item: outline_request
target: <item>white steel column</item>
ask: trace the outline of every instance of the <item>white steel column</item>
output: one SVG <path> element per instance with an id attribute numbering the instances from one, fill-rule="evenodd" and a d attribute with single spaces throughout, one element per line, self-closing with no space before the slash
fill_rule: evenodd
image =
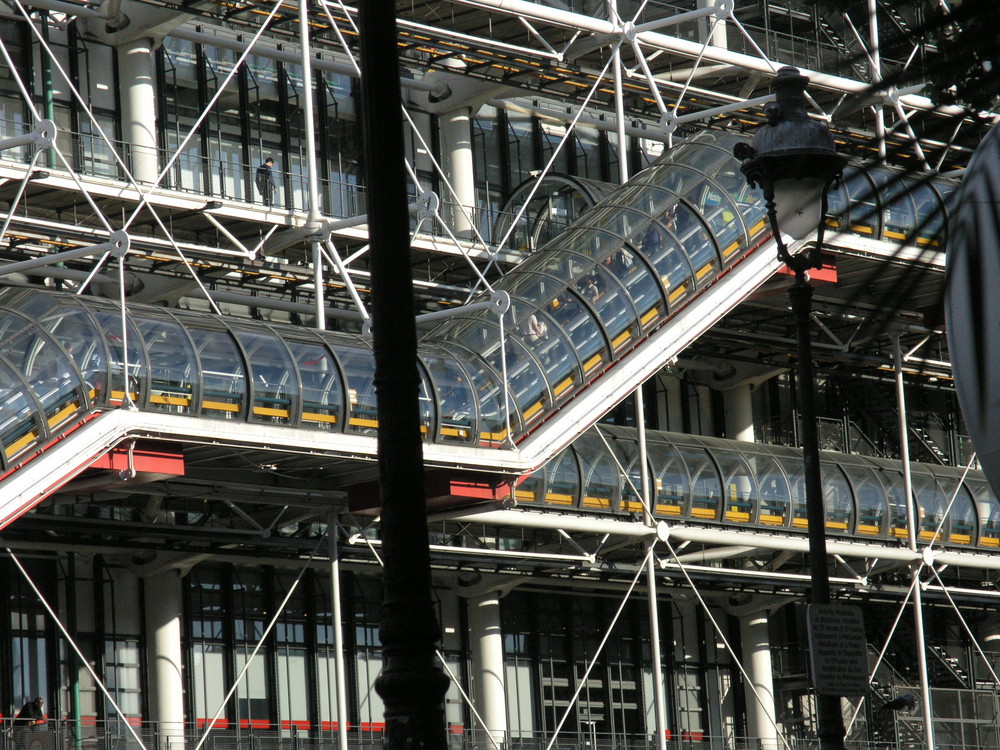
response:
<path id="1" fill-rule="evenodd" d="M 651 667 L 654 694 L 656 747 L 660 750 L 666 750 L 666 707 L 663 678 L 658 602 L 656 590 L 656 562 L 654 554 L 649 554 L 646 564 L 647 592 L 651 652 Z M 655 501 L 652 495 L 648 467 L 643 387 L 641 386 L 634 391 L 636 406 L 636 421 L 638 429 L 639 443 L 640 479 L 644 509 L 643 516 L 645 524 L 651 527 L 655 526 L 655 520 L 651 512 L 652 505 Z M 655 540 L 651 539 L 649 544 L 654 544 Z"/>
<path id="2" fill-rule="evenodd" d="M 880 51 L 879 29 L 877 19 L 877 5 L 876 0 L 868 0 L 869 33 L 872 85 L 874 89 L 878 89 L 882 79 L 882 73 Z M 880 161 L 884 164 L 887 154 L 885 120 L 883 102 L 876 102 L 874 106 L 876 140 Z"/>
<path id="3" fill-rule="evenodd" d="M 454 191 L 454 196 L 449 192 L 444 192 L 444 202 L 451 205 L 450 213 L 453 232 L 459 237 L 466 238 L 471 237 L 476 208 L 476 196 L 471 124 L 473 113 L 470 106 L 462 106 L 441 116 L 441 127 L 443 162 L 446 176 Z"/>
<path id="4" fill-rule="evenodd" d="M 499 592 L 492 592 L 483 596 L 468 600 L 468 612 L 474 674 L 477 686 L 476 697 L 477 711 L 485 724 L 485 728 L 498 747 L 504 747 L 508 728 L 507 722 L 506 701 L 504 647 L 500 616 Z"/>
<path id="5" fill-rule="evenodd" d="M 745 383 L 723 392 L 725 416 L 726 437 L 730 439 L 753 442 L 755 438 L 754 432 L 752 402 L 752 389 L 750 383 Z"/>
<path id="6" fill-rule="evenodd" d="M 178 570 L 169 570 L 144 579 L 144 592 L 150 668 L 150 712 L 159 732 L 161 750 L 184 750 L 184 717 L 181 634 L 182 598 L 181 577 Z"/>
<path id="7" fill-rule="evenodd" d="M 748 744 L 756 737 L 759 744 L 753 745 L 763 750 L 775 750 L 780 746 L 775 723 L 775 711 L 772 664 L 768 626 L 770 610 L 759 610 L 740 615 L 740 630 L 744 665 L 750 682 L 756 692 L 747 691 L 745 697 L 747 722 Z"/>
<path id="8" fill-rule="evenodd" d="M 308 200 L 307 211 L 307 226 L 318 231 L 321 220 L 318 172 L 321 166 L 317 151 L 315 138 L 314 87 L 311 46 L 309 34 L 308 0 L 299 0 L 299 26 L 301 50 L 301 61 L 303 81 L 303 111 L 306 148 L 306 162 L 303 166 L 307 183 Z M 316 319 L 315 327 L 321 330 L 326 329 L 326 324 L 323 263 L 320 241 L 322 237 L 318 235 L 310 239 L 312 254 Z"/>
<path id="9" fill-rule="evenodd" d="M 699 29 L 703 35 L 702 38 L 708 37 L 708 43 L 716 47 L 723 49 L 728 49 L 727 24 L 725 20 L 720 20 L 712 27 L 714 18 L 710 17 L 698 19 Z M 698 0 L 697 5 L 697 9 L 715 7 L 721 4 L 718 0 Z M 711 28 L 711 35 L 707 34 Z"/>
<path id="10" fill-rule="evenodd" d="M 899 415 L 900 449 L 903 466 L 904 492 L 906 500 L 907 516 L 908 545 L 913 555 L 917 554 L 917 542 L 916 505 L 912 489 L 908 441 L 908 431 L 905 402 L 900 338 L 898 334 L 893 336 L 896 391 Z M 927 750 L 935 750 L 933 716 L 926 655 L 926 643 L 922 615 L 922 591 L 919 581 L 922 563 L 914 563 L 912 575 L 917 581 L 917 585 L 913 586 L 914 623 L 917 642 L 916 649 L 922 697 L 922 704 Z"/>
<path id="11" fill-rule="evenodd" d="M 346 698 L 346 680 L 344 663 L 347 656 L 344 648 L 342 618 L 340 576 L 338 543 L 338 525 L 336 513 L 330 512 L 327 517 L 327 527 L 331 585 L 330 590 L 332 608 L 331 612 L 335 657 L 335 684 L 338 732 L 338 750 L 348 750 L 348 720 Z"/>
<path id="12" fill-rule="evenodd" d="M 154 183 L 158 174 L 156 127 L 156 107 L 154 81 L 154 41 L 149 38 L 141 38 L 118 48 L 118 61 L 122 100 L 124 137 L 131 147 L 131 172 L 139 183 Z"/>

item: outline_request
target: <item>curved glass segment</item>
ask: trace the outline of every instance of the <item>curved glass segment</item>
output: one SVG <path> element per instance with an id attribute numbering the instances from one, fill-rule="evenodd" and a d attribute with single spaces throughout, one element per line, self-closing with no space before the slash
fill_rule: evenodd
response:
<path id="1" fill-rule="evenodd" d="M 536 250 L 571 225 L 586 211 L 594 206 L 616 186 L 611 184 L 562 174 L 552 174 L 542 179 L 530 179 L 515 188 L 500 210 L 500 217 L 495 224 L 492 235 L 494 242 L 508 248 L 531 252 Z"/>
<path id="2" fill-rule="evenodd" d="M 28 450 L 38 444 L 47 434 L 47 429 L 42 408 L 32 395 L 31 389 L 17 375 L 15 370 L 4 361 L 0 360 L 0 428 L 0 445 L 4 469 Z"/>
<path id="3" fill-rule="evenodd" d="M 343 377 L 331 352 L 319 340 L 295 339 L 286 337 L 285 342 L 294 360 L 301 383 L 302 404 L 301 409 L 301 426 L 325 430 L 337 430 L 343 422 L 344 408 L 344 400 Z"/>
<path id="4" fill-rule="evenodd" d="M 991 489 L 988 483 L 981 477 L 966 477 L 965 486 L 969 489 L 975 509 L 979 532 L 978 541 L 974 535 L 972 541 L 982 547 L 994 549 L 1000 548 L 1000 502 Z"/>
<path id="5" fill-rule="evenodd" d="M 196 391 L 200 382 L 199 361 L 195 353 L 193 342 L 182 325 L 166 311 L 143 310 L 133 315 L 140 334 L 147 345 L 149 364 L 149 405 L 151 409 L 181 414 L 190 414 L 200 395 Z"/>

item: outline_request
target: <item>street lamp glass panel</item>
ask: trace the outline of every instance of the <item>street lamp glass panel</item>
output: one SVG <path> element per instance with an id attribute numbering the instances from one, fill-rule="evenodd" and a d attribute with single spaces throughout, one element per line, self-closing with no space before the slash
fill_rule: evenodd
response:
<path id="1" fill-rule="evenodd" d="M 797 240 L 803 239 L 811 233 L 816 231 L 821 219 L 822 199 L 822 192 L 826 182 L 819 178 L 805 178 L 803 179 L 787 179 L 777 180 L 774 185 L 774 199 L 778 224 L 782 231 Z"/>

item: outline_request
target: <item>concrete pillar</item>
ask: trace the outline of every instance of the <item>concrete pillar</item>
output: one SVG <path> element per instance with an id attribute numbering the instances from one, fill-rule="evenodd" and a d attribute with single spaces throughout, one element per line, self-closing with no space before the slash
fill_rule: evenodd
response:
<path id="1" fill-rule="evenodd" d="M 658 376 L 660 396 L 656 404 L 658 421 L 661 429 L 676 432 L 683 432 L 683 409 L 681 401 L 681 382 L 679 378 L 668 372 L 663 372 Z"/>
<path id="2" fill-rule="evenodd" d="M 150 699 L 149 704 L 151 718 L 158 726 L 161 750 L 184 750 L 184 711 L 181 636 L 182 594 L 180 573 L 174 569 L 145 578 L 145 596 L 146 626 L 148 634 Z"/>
<path id="3" fill-rule="evenodd" d="M 979 623 L 976 629 L 976 637 L 981 648 L 994 672 L 1000 674 L 1000 618 L 992 617 L 986 617 Z M 988 670 L 981 670 L 981 674 L 976 675 L 977 679 L 991 679 Z"/>
<path id="4" fill-rule="evenodd" d="M 770 610 L 765 610 L 740 615 L 741 640 L 744 666 L 754 690 L 746 690 L 746 706 L 748 746 L 759 747 L 763 750 L 775 750 L 779 747 L 774 698 L 773 676 L 768 625 Z M 759 740 L 759 745 L 754 743 L 755 739 Z"/>
<path id="5" fill-rule="evenodd" d="M 696 395 L 697 412 L 692 414 L 692 426 L 693 430 L 696 434 L 708 436 L 714 436 L 713 427 L 712 390 L 708 387 L 701 384 L 694 383 L 691 388 Z"/>
<path id="6" fill-rule="evenodd" d="M 118 56 L 124 137 L 130 145 L 131 153 L 130 169 L 138 182 L 151 184 L 155 182 L 158 172 L 156 129 L 156 107 L 154 81 L 154 40 L 144 37 L 118 48 Z"/>
<path id="7" fill-rule="evenodd" d="M 448 208 L 443 212 L 446 219 L 450 217 L 452 229 L 459 238 L 471 238 L 475 219 L 476 195 L 471 124 L 473 113 L 471 107 L 461 107 L 441 116 L 441 130 L 443 165 L 446 177 L 454 193 L 446 188 L 441 190 L 441 200 Z"/>
<path id="8" fill-rule="evenodd" d="M 755 438 L 754 432 L 751 387 L 750 383 L 746 383 L 726 391 L 723 394 L 725 414 L 726 436 L 729 439 L 753 442 Z"/>
<path id="9" fill-rule="evenodd" d="M 507 732 L 504 647 L 500 617 L 499 596 L 496 592 L 468 600 L 468 615 L 476 692 L 475 701 L 476 708 L 494 742 L 502 748 Z"/>

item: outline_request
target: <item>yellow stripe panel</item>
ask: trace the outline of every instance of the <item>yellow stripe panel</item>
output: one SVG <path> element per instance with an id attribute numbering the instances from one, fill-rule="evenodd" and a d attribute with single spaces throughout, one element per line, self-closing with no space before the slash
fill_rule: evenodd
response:
<path id="1" fill-rule="evenodd" d="M 182 406 L 190 406 L 192 400 L 191 397 L 171 396 L 154 394 L 150 396 L 150 402 L 169 405 Z"/>
<path id="2" fill-rule="evenodd" d="M 984 536 L 980 538 L 979 544 L 983 546 L 1000 547 L 1000 538 Z"/>
<path id="3" fill-rule="evenodd" d="M 780 526 L 784 526 L 784 517 L 767 514 L 761 514 L 759 517 L 759 521 L 763 524 L 767 525 Z"/>
<path id="4" fill-rule="evenodd" d="M 610 510 L 610 500 L 606 498 L 592 497 L 584 497 L 583 502 L 583 506 L 589 508 L 595 508 L 605 510 Z"/>
<path id="5" fill-rule="evenodd" d="M 58 412 L 48 419 L 48 424 L 50 427 L 54 427 L 69 418 L 79 410 L 80 406 L 79 402 L 73 401 L 64 407 Z"/>
<path id="6" fill-rule="evenodd" d="M 592 369 L 602 362 L 602 356 L 598 353 L 582 365 L 585 373 L 589 373 Z"/>
<path id="7" fill-rule="evenodd" d="M 38 434 L 36 431 L 32 430 L 6 448 L 6 454 L 8 458 L 14 455 L 26 446 L 33 442 L 38 438 Z"/>
<path id="8" fill-rule="evenodd" d="M 715 519 L 717 515 L 716 509 L 704 508 L 692 508 L 691 513 L 692 517 L 696 518 Z"/>
<path id="9" fill-rule="evenodd" d="M 514 495 L 515 493 L 515 499 L 519 502 L 535 502 L 535 494 L 531 491 L 516 489 Z"/>
<path id="10" fill-rule="evenodd" d="M 336 415 L 321 414 L 308 412 L 303 412 L 302 417 L 303 421 L 307 421 L 322 422 L 331 424 L 335 424 L 338 420 Z"/>
<path id="11" fill-rule="evenodd" d="M 543 407 L 542 401 L 538 401 L 526 410 L 523 413 L 523 417 L 526 422 L 538 413 Z"/>
<path id="12" fill-rule="evenodd" d="M 559 396 L 573 385 L 572 377 L 567 377 L 562 381 L 554 387 L 554 393 L 557 397 Z"/>
<path id="13" fill-rule="evenodd" d="M 640 323 L 644 326 L 659 315 L 659 308 L 656 306 L 654 306 L 641 316 Z"/>
<path id="14" fill-rule="evenodd" d="M 734 511 L 727 511 L 725 515 L 725 520 L 740 523 L 747 523 L 750 519 L 750 515 L 748 512 Z"/>
<path id="15" fill-rule="evenodd" d="M 970 535 L 966 534 L 961 534 L 951 533 L 949 540 L 952 543 L 958 544 L 967 545 L 971 543 L 971 539 Z"/>
<path id="16" fill-rule="evenodd" d="M 697 279 L 701 280 L 705 276 L 712 271 L 715 270 L 715 262 L 714 260 L 707 263 L 697 270 L 695 275 Z"/>
<path id="17" fill-rule="evenodd" d="M 881 531 L 880 527 L 878 526 L 867 524 L 857 524 L 857 532 L 860 534 L 870 535 L 875 536 L 880 535 Z"/>
<path id="18" fill-rule="evenodd" d="M 573 504 L 573 497 L 567 494 L 551 493 L 547 493 L 545 497 L 545 501 L 551 504 L 568 506 Z"/>
<path id="19" fill-rule="evenodd" d="M 668 302 L 672 304 L 674 302 L 681 296 L 686 293 L 687 289 L 687 284 L 682 284 L 668 294 Z M 664 283 L 668 282 L 664 278 Z"/>
<path id="20" fill-rule="evenodd" d="M 257 415 L 274 417 L 287 418 L 289 417 L 289 410 L 270 407 L 265 407 L 255 406 L 253 409 L 253 413 Z"/>
<path id="21" fill-rule="evenodd" d="M 663 515 L 681 516 L 681 507 L 676 505 L 669 505 L 657 504 L 655 507 L 656 512 Z"/>
<path id="22" fill-rule="evenodd" d="M 612 341 L 612 348 L 616 349 L 620 346 L 631 337 L 631 332 L 627 329 Z"/>
<path id="23" fill-rule="evenodd" d="M 205 401 L 203 403 L 203 409 L 209 410 L 226 411 L 235 413 L 239 412 L 240 408 L 238 404 L 226 403 L 227 402 Z"/>

